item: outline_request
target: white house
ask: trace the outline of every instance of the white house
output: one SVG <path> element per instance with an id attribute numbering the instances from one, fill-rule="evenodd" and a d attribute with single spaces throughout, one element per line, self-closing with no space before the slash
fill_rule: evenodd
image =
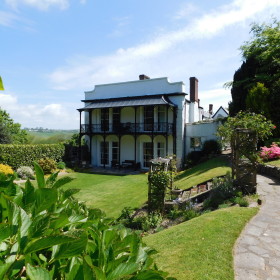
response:
<path id="1" fill-rule="evenodd" d="M 191 151 L 186 143 L 188 137 L 191 137 L 191 130 L 187 129 L 187 124 L 191 124 L 212 116 L 208 112 L 204 112 L 203 108 L 199 106 L 198 91 L 198 80 L 194 77 L 190 77 L 190 94 L 188 95 L 183 82 L 179 82 L 171 83 L 166 77 L 151 79 L 145 75 L 140 75 L 139 80 L 117 83 L 98 85 L 91 91 L 85 92 L 84 107 L 79 109 L 80 115 L 80 136 L 85 136 L 88 144 L 91 157 L 91 165 L 107 167 L 126 164 L 133 164 L 138 167 L 145 168 L 149 168 L 150 160 L 154 157 L 164 157 L 168 155 L 176 154 L 179 165 L 183 164 L 184 159 L 186 154 Z M 209 131 L 205 128 L 203 136 L 208 136 Z"/>

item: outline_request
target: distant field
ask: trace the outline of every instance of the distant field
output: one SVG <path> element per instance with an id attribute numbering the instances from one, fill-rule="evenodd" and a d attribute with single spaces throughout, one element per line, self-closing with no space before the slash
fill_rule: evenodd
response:
<path id="1" fill-rule="evenodd" d="M 50 130 L 48 131 L 28 131 L 29 139 L 29 143 L 32 144 L 49 144 L 60 143 L 68 140 L 71 139 L 72 135 L 79 132 L 77 131 L 79 130 Z"/>

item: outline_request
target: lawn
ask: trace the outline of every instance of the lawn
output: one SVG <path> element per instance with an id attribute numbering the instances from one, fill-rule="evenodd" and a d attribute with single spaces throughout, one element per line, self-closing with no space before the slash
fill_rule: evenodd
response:
<path id="1" fill-rule="evenodd" d="M 70 175 L 76 178 L 76 179 L 66 185 L 65 188 L 77 188 L 81 191 L 75 195 L 80 201 L 84 201 L 88 206 L 101 209 L 106 212 L 107 216 L 114 217 L 118 217 L 124 207 L 140 207 L 147 199 L 147 175 L 143 174 L 122 176 L 93 174 L 85 173 L 77 173 L 77 172 Z"/>
<path id="2" fill-rule="evenodd" d="M 258 208 L 249 208 L 231 207 L 208 213 L 168 229 L 144 238 L 144 242 L 149 246 L 156 249 L 159 253 L 154 257 L 159 268 L 165 271 L 169 272 L 169 276 L 175 277 L 179 280 L 233 280 L 234 278 L 232 251 L 236 240 L 247 222 L 257 213 Z"/>
<path id="3" fill-rule="evenodd" d="M 80 192 L 76 194 L 76 198 L 85 202 L 88 206 L 101 209 L 106 212 L 109 217 L 118 217 L 124 207 L 141 207 L 147 200 L 147 175 L 145 174 L 120 176 L 112 175 L 105 175 L 85 173 L 79 173 L 77 172 L 70 175 L 77 179 L 66 185 L 66 188 L 76 188 L 80 189 Z M 217 176 L 223 175 L 230 170 L 225 159 L 222 156 L 205 162 L 185 171 L 180 172 L 175 185 L 180 188 L 187 188 L 210 179 Z"/>
<path id="4" fill-rule="evenodd" d="M 186 189 L 205 181 L 212 179 L 214 177 L 215 177 L 227 174 L 225 173 L 232 170 L 229 166 L 228 159 L 224 156 L 219 156 L 221 157 L 214 158 L 193 167 L 184 171 L 182 171 L 178 174 L 177 179 L 175 183 L 176 188 Z"/>

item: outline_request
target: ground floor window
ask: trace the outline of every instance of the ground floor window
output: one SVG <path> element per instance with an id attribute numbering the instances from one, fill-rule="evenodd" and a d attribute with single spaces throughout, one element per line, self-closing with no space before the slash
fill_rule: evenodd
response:
<path id="1" fill-rule="evenodd" d="M 201 139 L 201 137 L 192 137 L 191 139 L 190 137 L 191 143 L 191 148 L 201 148 L 202 144 Z"/>
<path id="2" fill-rule="evenodd" d="M 109 142 L 101 142 L 100 145 L 101 164 L 104 165 L 104 164 L 107 165 L 109 164 Z"/>
<path id="3" fill-rule="evenodd" d="M 119 162 L 119 142 L 112 142 L 112 161 L 115 163 Z"/>
<path id="4" fill-rule="evenodd" d="M 150 161 L 153 157 L 153 143 L 151 142 L 144 142 L 143 145 L 143 166 L 145 167 L 149 167 L 151 163 L 150 162 Z"/>
<path id="5" fill-rule="evenodd" d="M 158 142 L 157 145 L 157 157 L 165 157 L 165 150 L 164 143 L 162 142 Z"/>

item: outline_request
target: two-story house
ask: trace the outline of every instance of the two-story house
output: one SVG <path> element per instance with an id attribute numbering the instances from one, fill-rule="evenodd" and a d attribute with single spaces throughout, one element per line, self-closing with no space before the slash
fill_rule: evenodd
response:
<path id="1" fill-rule="evenodd" d="M 148 168 L 152 158 L 157 157 L 162 157 L 175 154 L 179 163 L 182 164 L 187 153 L 186 140 L 186 124 L 201 121 L 204 116 L 204 109 L 199 105 L 198 92 L 198 80 L 194 77 L 190 77 L 190 94 L 188 95 L 183 82 L 169 82 L 168 78 L 159 78 L 151 79 L 145 75 L 140 75 L 139 80 L 117 83 L 98 85 L 91 91 L 85 92 L 84 107 L 78 110 L 80 113 L 80 136 L 84 136 L 89 146 L 91 165 L 107 167 L 119 165 L 128 161 L 136 163 L 138 167 L 144 168 Z"/>

